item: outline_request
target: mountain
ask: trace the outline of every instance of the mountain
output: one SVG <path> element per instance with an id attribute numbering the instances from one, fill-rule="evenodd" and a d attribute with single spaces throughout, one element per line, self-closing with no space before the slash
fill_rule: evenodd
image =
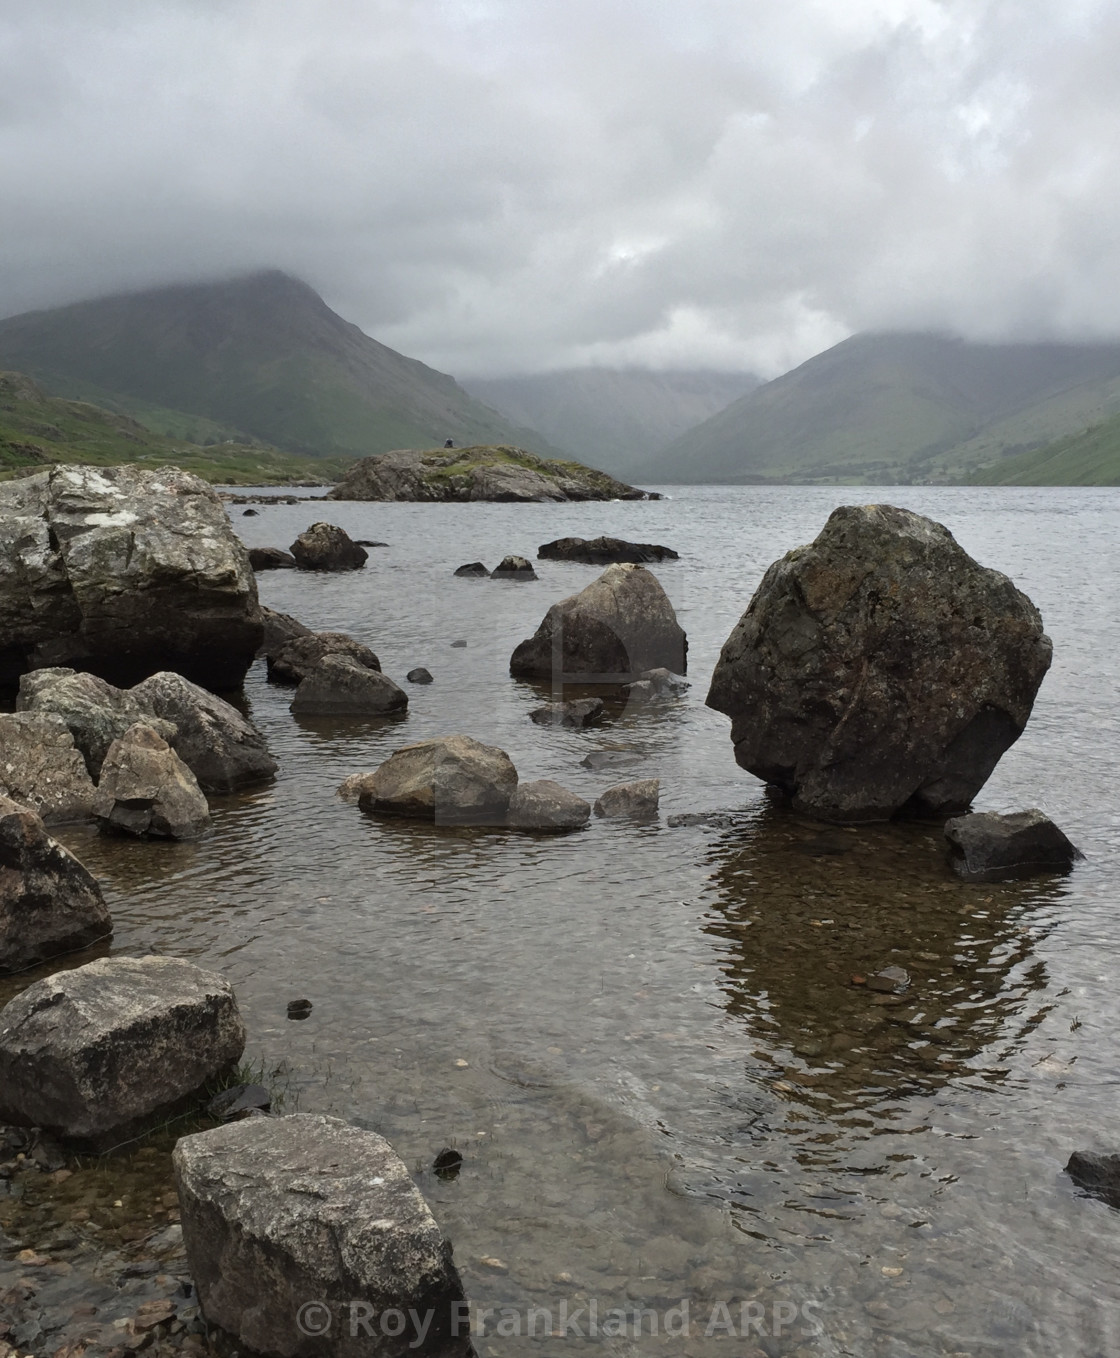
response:
<path id="1" fill-rule="evenodd" d="M 333 312 L 311 287 L 280 272 L 270 271 L 222 282 L 158 288 L 0 320 L 0 367 L 28 373 L 54 394 L 87 400 L 133 416 L 158 431 L 196 437 L 198 422 L 215 436 L 262 440 L 298 454 L 353 457 L 405 447 L 429 448 L 445 442 L 518 444 L 553 452 L 538 435 L 514 424 L 467 394 L 452 378 L 382 345 Z"/>
<path id="2" fill-rule="evenodd" d="M 928 334 L 869 334 L 852 337 L 741 398 L 632 470 L 645 481 L 720 482 L 768 481 L 881 483 L 960 481 L 982 463 L 1025 452 L 1120 413 L 1120 344 L 983 344 Z"/>
<path id="3" fill-rule="evenodd" d="M 510 419 L 538 430 L 555 446 L 611 471 L 624 472 L 757 386 L 759 379 L 752 374 L 709 371 L 658 371 L 641 369 L 581 368 L 538 375 L 464 381 L 463 385 L 472 394 Z"/>
<path id="4" fill-rule="evenodd" d="M 251 484 L 321 480 L 343 468 L 332 460 L 310 460 L 258 445 L 223 444 L 206 448 L 157 434 L 127 416 L 86 403 L 49 396 L 23 373 L 0 372 L 0 478 L 54 463 L 86 463 L 100 465 L 139 463 L 151 467 L 174 464 L 210 480 L 226 483 Z"/>
<path id="5" fill-rule="evenodd" d="M 1010 456 L 980 468 L 969 477 L 971 484 L 1006 485 L 1120 485 L 1120 414 L 1095 426 L 1032 451 Z"/>

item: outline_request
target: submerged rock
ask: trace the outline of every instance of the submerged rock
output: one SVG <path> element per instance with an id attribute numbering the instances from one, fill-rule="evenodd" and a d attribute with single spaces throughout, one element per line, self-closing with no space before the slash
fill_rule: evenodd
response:
<path id="1" fill-rule="evenodd" d="M 518 784 L 510 801 L 507 822 L 512 829 L 559 832 L 578 829 L 587 824 L 591 813 L 590 804 L 553 780 L 539 780 L 534 782 Z"/>
<path id="2" fill-rule="evenodd" d="M 1088 1152 L 1073 1152 L 1064 1170 L 1077 1186 L 1090 1195 L 1100 1199 L 1115 1209 L 1120 1209 L 1120 1155 Z"/>
<path id="3" fill-rule="evenodd" d="M 604 709 L 603 700 L 596 698 L 588 698 L 566 701 L 559 701 L 546 704 L 530 712 L 529 717 L 535 724 L 571 728 L 581 728 L 594 724 L 602 717 Z"/>
<path id="4" fill-rule="evenodd" d="M 492 578 L 501 579 L 535 580 L 538 578 L 532 565 L 525 557 L 514 555 L 506 555 L 491 574 Z"/>
<path id="5" fill-rule="evenodd" d="M 200 837 L 211 825 L 207 801 L 189 768 L 150 726 L 138 722 L 111 746 L 103 765 L 93 811 L 103 830 L 136 836 L 188 840 Z"/>
<path id="6" fill-rule="evenodd" d="M 52 1132 L 103 1149 L 121 1139 L 143 1120 L 175 1107 L 234 1065 L 244 1050 L 245 1032 L 229 982 L 182 959 L 151 957 L 101 959 L 33 983 L 0 1012 L 0 1120 L 42 1127 Z"/>
<path id="7" fill-rule="evenodd" d="M 0 682 L 14 684 L 20 673 L 50 665 L 88 669 L 118 684 L 130 685 L 158 670 L 171 669 L 216 690 L 239 688 L 262 637 L 255 581 L 246 549 L 238 538 L 215 491 L 199 478 L 171 466 L 154 472 L 135 467 L 59 466 L 0 485 Z"/>
<path id="8" fill-rule="evenodd" d="M 343 528 L 324 522 L 317 522 L 304 531 L 291 545 L 290 549 L 297 567 L 302 570 L 333 572 L 361 569 L 368 559 L 367 551 L 353 542 Z"/>
<path id="9" fill-rule="evenodd" d="M 434 1358 L 468 1358 L 473 1353 L 467 1320 L 468 1309 L 451 1250 L 403 1162 L 382 1137 L 323 1115 L 296 1114 L 277 1118 L 252 1118 L 179 1139 L 173 1157 L 188 1261 L 204 1316 L 249 1351 L 295 1358 L 319 1351 L 351 1358 L 399 1358 L 418 1353 Z M 321 1323 L 325 1339 L 311 1342 L 297 1321 L 303 1316 Z M 369 1329 L 351 1324 L 358 1302 L 367 1310 Z M 381 1316 L 400 1316 L 401 1328 L 380 1324 Z M 310 1299 L 323 1308 L 314 1318 L 306 1308 Z"/>
<path id="10" fill-rule="evenodd" d="M 643 779 L 616 785 L 605 790 L 595 803 L 594 808 L 595 815 L 599 817 L 626 817 L 638 819 L 649 819 L 657 816 L 659 804 L 660 781 L 656 779 Z"/>
<path id="11" fill-rule="evenodd" d="M 588 588 L 551 606 L 534 636 L 518 645 L 510 660 L 510 672 L 515 676 L 551 679 L 555 682 L 589 682 L 620 683 L 635 679 L 644 671 L 657 666 L 683 672 L 688 643 L 670 602 L 654 575 L 640 565 L 611 565 Z"/>
<path id="12" fill-rule="evenodd" d="M 369 668 L 341 653 L 328 653 L 301 680 L 291 704 L 291 712 L 302 715 L 380 716 L 406 710 L 409 697 L 399 686 L 378 670 Z"/>
<path id="13" fill-rule="evenodd" d="M 95 792 L 93 780 L 66 724 L 59 715 L 51 713 L 18 712 L 0 714 L 0 791 L 29 808 L 50 824 L 85 820 L 91 816 Z"/>
<path id="14" fill-rule="evenodd" d="M 458 577 L 487 577 L 491 574 L 482 562 L 472 562 L 460 566 L 454 571 L 454 575 Z"/>
<path id="15" fill-rule="evenodd" d="M 395 752 L 369 776 L 358 799 L 361 810 L 372 814 L 432 820 L 439 824 L 491 824 L 504 822 L 519 777 L 507 753 L 462 735 L 453 735 L 408 745 Z"/>
<path id="16" fill-rule="evenodd" d="M 944 526 L 902 508 L 874 505 L 836 509 L 813 544 L 792 551 L 769 568 L 744 614 L 724 645 L 706 703 L 731 717 L 736 760 L 741 766 L 791 795 L 795 808 L 835 822 L 885 819 L 902 810 L 941 816 L 966 808 L 1025 725 L 1052 653 L 1037 610 L 1006 576 L 972 561 Z"/>
<path id="17" fill-rule="evenodd" d="M 1039 809 L 1032 809 L 1022 812 L 1004 814 L 992 812 L 975 813 L 946 821 L 944 832 L 949 843 L 951 864 L 959 876 L 972 881 L 993 881 L 1070 871 L 1075 861 L 1083 856 L 1059 828 Z"/>
<path id="18" fill-rule="evenodd" d="M 265 547 L 252 547 L 248 549 L 249 561 L 253 570 L 258 572 L 263 571 L 281 569 L 297 569 L 296 559 L 291 553 L 275 547 Z"/>
<path id="19" fill-rule="evenodd" d="M 52 957 L 84 947 L 112 933 L 112 923 L 97 881 L 74 856 L 48 835 L 38 814 L 0 795 L 0 973 L 22 970 Z"/>
<path id="20" fill-rule="evenodd" d="M 270 653 L 267 658 L 267 675 L 272 683 L 298 684 L 314 670 L 327 655 L 342 656 L 367 669 L 380 672 L 380 662 L 376 654 L 368 647 L 344 633 L 334 632 L 312 632 L 308 631 L 288 639 L 275 653 Z"/>
<path id="21" fill-rule="evenodd" d="M 670 548 L 655 544 L 630 542 L 619 538 L 601 536 L 590 540 L 574 537 L 561 538 L 541 545 L 537 553 L 538 559 L 569 561 L 587 564 L 604 565 L 614 563 L 647 563 L 679 559 L 679 554 Z"/>

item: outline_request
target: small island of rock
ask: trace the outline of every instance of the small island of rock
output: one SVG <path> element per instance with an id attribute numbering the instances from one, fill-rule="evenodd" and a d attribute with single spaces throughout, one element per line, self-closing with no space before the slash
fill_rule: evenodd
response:
<path id="1" fill-rule="evenodd" d="M 546 459 L 512 446 L 475 446 L 457 450 L 400 450 L 365 458 L 353 465 L 325 499 L 355 501 L 487 501 L 540 502 L 573 500 L 660 499 L 656 492 L 646 492 L 577 462 Z"/>

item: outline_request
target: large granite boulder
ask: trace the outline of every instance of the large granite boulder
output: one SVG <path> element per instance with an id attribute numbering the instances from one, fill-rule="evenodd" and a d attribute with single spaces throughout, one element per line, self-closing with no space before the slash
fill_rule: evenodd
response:
<path id="1" fill-rule="evenodd" d="M 795 807 L 823 820 L 850 821 L 885 819 L 900 811 L 942 816 L 966 808 L 1027 722 L 1036 692 L 1051 661 L 1051 645 L 1034 604 L 1004 575 L 975 563 L 942 525 L 902 508 L 876 505 L 836 509 L 813 544 L 792 551 L 769 568 L 743 616 L 724 645 L 706 703 L 731 717 L 736 760 L 743 768 L 792 795 Z"/>
<path id="2" fill-rule="evenodd" d="M 0 714 L 0 790 L 16 801 L 30 808 L 49 823 L 87 820 L 92 814 L 95 788 L 85 762 L 62 718 L 52 713 L 17 712 Z"/>
<path id="3" fill-rule="evenodd" d="M 233 530 L 216 492 L 199 478 L 172 467 L 150 472 L 134 467 L 61 466 L 0 485 L 0 683 L 13 684 L 25 670 L 64 665 L 88 669 L 118 684 L 131 684 L 161 669 L 172 669 L 215 690 L 239 688 L 261 639 L 261 622 L 254 578 L 245 548 Z"/>
<path id="4" fill-rule="evenodd" d="M 460 734 L 418 742 L 397 750 L 369 776 L 358 799 L 361 810 L 372 814 L 429 820 L 441 824 L 491 824 L 504 822 L 519 777 L 506 752 Z"/>
<path id="5" fill-rule="evenodd" d="M 367 551 L 353 542 L 343 528 L 324 522 L 316 522 L 296 538 L 290 549 L 297 567 L 302 570 L 333 572 L 361 569 L 368 559 Z"/>
<path id="6" fill-rule="evenodd" d="M 38 814 L 6 797 L 0 796 L 0 972 L 19 971 L 57 955 L 84 947 L 112 933 L 112 922 L 96 880 L 73 855 L 48 835 Z"/>
<path id="7" fill-rule="evenodd" d="M 403 1162 L 381 1136 L 320 1114 L 295 1114 L 282 1117 L 247 1119 L 180 1139 L 172 1153 L 188 1261 L 205 1320 L 230 1334 L 246 1351 L 292 1358 L 321 1354 L 345 1358 L 401 1358 L 414 1353 L 433 1358 L 468 1358 L 472 1354 L 467 1305 L 451 1250 Z"/>
<path id="8" fill-rule="evenodd" d="M 145 711 L 130 690 L 123 690 L 92 673 L 76 671 L 66 667 L 48 667 L 21 676 L 16 706 L 19 712 L 57 715 L 64 721 L 91 774 L 96 780 L 109 747 L 134 724 L 155 714 Z M 172 727 L 157 725 L 155 729 L 167 740 L 173 736 Z"/>
<path id="9" fill-rule="evenodd" d="M 267 673 L 269 681 L 282 684 L 298 684 L 314 670 L 327 655 L 340 655 L 365 668 L 379 672 L 381 668 L 377 655 L 368 647 L 343 632 L 308 632 L 290 637 L 275 651 L 267 655 Z"/>
<path id="10" fill-rule="evenodd" d="M 103 764 L 93 810 L 104 831 L 138 836 L 184 840 L 199 838 L 210 826 L 208 804 L 192 772 L 162 737 L 148 725 L 138 722 L 110 747 Z"/>
<path id="11" fill-rule="evenodd" d="M 378 670 L 366 667 L 345 654 L 328 653 L 301 680 L 291 703 L 291 711 L 298 715 L 381 716 L 404 711 L 408 705 L 408 695 L 394 682 Z"/>
<path id="12" fill-rule="evenodd" d="M 950 847 L 950 861 L 957 875 L 971 881 L 992 881 L 1022 878 L 1038 875 L 1067 873 L 1082 855 L 1056 824 L 1039 809 L 1007 814 L 993 812 L 976 813 L 947 820 L 944 831 Z"/>
<path id="13" fill-rule="evenodd" d="M 588 540 L 576 537 L 565 537 L 540 545 L 537 553 L 538 559 L 564 561 L 600 565 L 615 563 L 648 563 L 679 559 L 679 553 L 665 546 L 647 543 L 636 543 L 608 536 Z"/>
<path id="14" fill-rule="evenodd" d="M 552 605 L 534 636 L 521 643 L 511 656 L 510 671 L 514 676 L 549 679 L 555 682 L 622 683 L 636 678 L 645 670 L 661 666 L 682 674 L 686 667 L 687 640 L 667 596 L 655 576 L 641 565 L 617 564 L 608 567 L 599 578 L 579 593 Z"/>
<path id="15" fill-rule="evenodd" d="M 33 983 L 0 1012 L 0 1121 L 33 1126 L 103 1149 L 115 1143 L 148 1117 L 174 1108 L 237 1063 L 245 1046 L 245 1031 L 230 984 L 222 977 L 179 958 L 150 957 L 101 959 Z"/>
<path id="16" fill-rule="evenodd" d="M 553 780 L 545 779 L 517 785 L 509 804 L 507 822 L 510 828 L 530 831 L 561 832 L 582 828 L 590 820 L 591 808 L 586 801 Z"/>

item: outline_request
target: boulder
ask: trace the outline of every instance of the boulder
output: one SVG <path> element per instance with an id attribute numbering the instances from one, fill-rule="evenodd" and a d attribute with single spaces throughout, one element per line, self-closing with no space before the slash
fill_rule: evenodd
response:
<path id="1" fill-rule="evenodd" d="M 475 562 L 465 564 L 459 567 L 454 571 L 454 575 L 458 577 L 487 577 L 491 574 L 482 562 Z"/>
<path id="2" fill-rule="evenodd" d="M 260 511 L 250 508 L 246 508 L 248 509 L 243 510 L 243 517 L 258 516 Z"/>
<path id="3" fill-rule="evenodd" d="M 290 638 L 276 653 L 268 655 L 267 666 L 268 679 L 273 683 L 298 684 L 319 665 L 327 655 L 340 655 L 365 668 L 379 672 L 381 667 L 377 656 L 370 648 L 343 633 L 333 632 L 310 632 Z"/>
<path id="4" fill-rule="evenodd" d="M 590 820 L 591 808 L 586 801 L 554 781 L 545 779 L 517 785 L 509 804 L 507 823 L 511 828 L 537 831 L 560 832 L 582 828 Z"/>
<path id="5" fill-rule="evenodd" d="M 595 815 L 599 817 L 627 817 L 641 819 L 650 819 L 658 814 L 660 783 L 659 779 L 642 779 L 609 787 L 597 800 L 594 806 Z"/>
<path id="6" fill-rule="evenodd" d="M 590 540 L 574 537 L 561 538 L 541 545 L 537 553 L 538 559 L 576 562 L 585 564 L 604 565 L 615 563 L 647 563 L 679 559 L 679 554 L 670 548 L 655 544 L 631 542 L 613 537 L 601 536 Z"/>
<path id="7" fill-rule="evenodd" d="M 1067 872 L 1082 855 L 1059 828 L 1039 809 L 1031 809 L 1023 812 L 1004 814 L 993 812 L 975 813 L 948 820 L 943 828 L 950 847 L 950 861 L 958 875 L 970 881 L 991 881 Z"/>
<path id="8" fill-rule="evenodd" d="M 358 801 L 362 811 L 383 816 L 400 816 L 434 821 L 438 824 L 490 824 L 503 822 L 519 777 L 506 752 L 461 735 L 453 735 L 410 744 L 395 752 L 371 775 Z"/>
<path id="9" fill-rule="evenodd" d="M 351 805 L 357 805 L 363 792 L 374 775 L 369 772 L 351 774 L 340 784 L 336 791 L 336 795 L 344 802 Z"/>
<path id="10" fill-rule="evenodd" d="M 41 818 L 30 809 L 0 795 L 0 972 L 19 971 L 60 954 L 79 949 L 112 933 L 112 923 L 97 882 L 75 857 L 48 835 Z"/>
<path id="11" fill-rule="evenodd" d="M 328 653 L 300 682 L 291 704 L 291 712 L 302 715 L 381 716 L 405 710 L 408 705 L 408 696 L 399 686 L 378 670 L 365 667 L 345 654 Z"/>
<path id="12" fill-rule="evenodd" d="M 795 807 L 818 818 L 840 822 L 885 819 L 901 811 L 942 816 L 965 809 L 987 779 L 1003 751 L 1020 735 L 1051 659 L 1051 645 L 1034 604 L 1003 574 L 976 564 L 942 525 L 901 508 L 873 505 L 836 509 L 812 545 L 794 550 L 768 569 L 750 604 L 724 646 L 706 699 L 709 706 L 730 716 L 736 760 L 741 766 L 792 796 Z"/>
<path id="13" fill-rule="evenodd" d="M 530 718 L 535 724 L 571 728 L 582 728 L 598 722 L 603 715 L 604 705 L 601 699 L 594 698 L 560 701 L 546 704 L 530 712 Z"/>
<path id="14" fill-rule="evenodd" d="M 311 630 L 292 616 L 261 605 L 261 610 L 263 629 L 263 635 L 258 654 L 272 658 L 279 654 L 288 643 L 298 637 L 312 635 Z"/>
<path id="15" fill-rule="evenodd" d="M 207 802 L 192 772 L 170 747 L 150 726 L 138 722 L 111 746 L 103 764 L 93 810 L 103 830 L 139 836 L 186 840 L 200 837 L 211 824 Z"/>
<path id="16" fill-rule="evenodd" d="M 432 684 L 434 678 L 429 671 L 423 667 L 418 667 L 409 671 L 406 676 L 406 680 L 411 683 L 422 685 Z"/>
<path id="17" fill-rule="evenodd" d="M 532 565 L 526 558 L 515 555 L 506 555 L 491 574 L 492 578 L 526 580 L 534 580 L 538 578 Z"/>
<path id="18" fill-rule="evenodd" d="M 0 714 L 0 790 L 50 823 L 86 820 L 91 816 L 95 792 L 92 778 L 67 726 L 60 716 L 50 713 L 17 712 Z"/>
<path id="19" fill-rule="evenodd" d="M 133 466 L 105 467 L 65 465 L 0 484 L 0 682 L 14 685 L 20 673 L 49 665 L 88 669 L 118 684 L 129 685 L 161 669 L 171 669 L 216 690 L 239 688 L 262 637 L 255 581 L 246 549 L 234 532 L 217 493 L 197 477 L 173 467 L 152 471 Z"/>
<path id="20" fill-rule="evenodd" d="M 253 570 L 258 572 L 263 571 L 281 569 L 295 569 L 297 565 L 296 559 L 291 553 L 275 547 L 252 547 L 248 549 L 249 561 Z"/>
<path id="21" fill-rule="evenodd" d="M 644 672 L 641 677 L 641 681 L 649 683 L 655 696 L 659 698 L 666 698 L 680 696 L 687 692 L 691 686 L 689 681 L 663 667 L 659 667 Z"/>
<path id="22" fill-rule="evenodd" d="M 1115 1209 L 1120 1209 L 1120 1155 L 1088 1152 L 1073 1152 L 1064 1170 L 1076 1185 L 1090 1195 L 1100 1199 Z"/>
<path id="23" fill-rule="evenodd" d="M 223 793 L 271 779 L 279 766 L 269 753 L 263 734 L 233 706 L 175 673 L 161 671 L 136 685 L 129 693 L 144 713 L 169 723 L 175 728 L 169 744 L 189 768 L 204 791 Z"/>
<path id="24" fill-rule="evenodd" d="M 653 574 L 640 565 L 621 564 L 609 566 L 598 579 L 579 593 L 552 605 L 534 636 L 518 645 L 511 658 L 510 671 L 514 676 L 550 679 L 554 682 L 628 682 L 652 667 L 665 667 L 680 673 L 684 671 L 687 641 L 668 598 Z"/>
<path id="25" fill-rule="evenodd" d="M 367 551 L 353 542 L 343 528 L 324 522 L 317 522 L 304 531 L 291 545 L 291 552 L 299 569 L 331 572 L 355 570 L 363 567 L 368 559 Z"/>
<path id="26" fill-rule="evenodd" d="M 152 956 L 101 959 L 33 983 L 0 1012 L 0 1121 L 39 1127 L 102 1150 L 120 1141 L 146 1119 L 178 1107 L 241 1059 L 246 1035 L 230 984 L 222 977 L 182 959 Z"/>
<path id="27" fill-rule="evenodd" d="M 450 1248 L 403 1162 L 381 1136 L 320 1114 L 294 1114 L 282 1117 L 252 1118 L 181 1138 L 172 1153 L 187 1259 L 206 1322 L 227 1332 L 246 1351 L 284 1358 L 303 1358 L 318 1353 L 345 1358 L 402 1358 L 413 1353 L 435 1358 L 468 1358 L 472 1354 L 467 1305 Z M 309 1324 L 329 1338 L 308 1339 Z"/>

